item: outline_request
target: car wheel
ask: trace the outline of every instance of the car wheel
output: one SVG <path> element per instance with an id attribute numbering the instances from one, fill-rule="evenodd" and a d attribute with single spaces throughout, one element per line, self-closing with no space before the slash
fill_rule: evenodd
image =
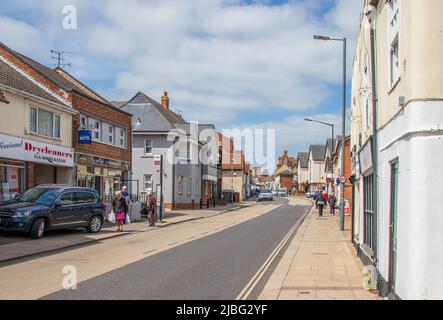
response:
<path id="1" fill-rule="evenodd" d="M 95 216 L 93 216 L 90 221 L 87 230 L 91 233 L 97 233 L 101 230 L 102 226 L 102 219 L 97 215 Z"/>
<path id="2" fill-rule="evenodd" d="M 43 235 L 45 231 L 46 225 L 46 223 L 44 219 L 42 218 L 38 218 L 40 219 L 36 219 L 33 223 L 30 231 L 29 236 L 34 239 L 40 239 Z"/>

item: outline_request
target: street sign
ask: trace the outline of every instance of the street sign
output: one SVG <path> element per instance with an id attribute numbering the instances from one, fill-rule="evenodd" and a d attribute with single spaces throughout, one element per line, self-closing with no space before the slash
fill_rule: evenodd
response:
<path id="1" fill-rule="evenodd" d="M 81 144 L 91 144 L 92 140 L 92 135 L 91 131 L 87 130 L 81 130 L 79 131 L 78 132 L 78 143 Z"/>
<path id="2" fill-rule="evenodd" d="M 156 166 L 160 166 L 161 164 L 161 156 L 159 155 L 155 155 L 154 158 L 154 165 Z"/>
<path id="3" fill-rule="evenodd" d="M 344 184 L 346 183 L 347 179 L 345 176 L 342 176 L 341 179 L 341 183 Z"/>

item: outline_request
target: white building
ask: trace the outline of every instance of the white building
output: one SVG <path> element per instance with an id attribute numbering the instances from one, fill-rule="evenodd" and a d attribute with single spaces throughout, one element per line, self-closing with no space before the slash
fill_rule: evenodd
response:
<path id="1" fill-rule="evenodd" d="M 366 0 L 354 64 L 351 116 L 351 148 L 353 156 L 353 172 L 356 176 L 355 197 L 354 240 L 363 261 L 376 267 L 380 293 L 391 298 L 412 299 L 443 299 L 443 279 L 440 274 L 443 269 L 443 251 L 440 245 L 443 241 L 443 213 L 440 199 L 443 179 L 443 58 L 443 21 L 440 16 L 443 11 L 443 0 L 394 0 L 384 1 Z M 372 66 L 375 71 L 375 88 L 372 84 L 373 77 Z M 371 42 L 371 31 L 375 39 Z M 373 47 L 375 56 L 370 53 Z"/>
<path id="2" fill-rule="evenodd" d="M 326 149 L 325 145 L 311 145 L 309 152 L 309 163 L 308 161 L 309 169 L 309 192 L 324 190 L 325 186 L 326 179 L 325 170 L 325 155 Z"/>

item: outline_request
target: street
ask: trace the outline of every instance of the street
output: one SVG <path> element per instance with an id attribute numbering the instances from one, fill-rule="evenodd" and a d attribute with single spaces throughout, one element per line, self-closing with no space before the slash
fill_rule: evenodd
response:
<path id="1" fill-rule="evenodd" d="M 133 234 L 119 238 L 114 238 L 79 248 L 41 257 L 15 264 L 0 267 L 0 299 L 144 299 L 148 300 L 165 299 L 236 299 L 291 229 L 310 208 L 309 202 L 295 198 L 279 198 L 275 201 L 259 203 L 251 207 L 196 221 L 193 221 L 154 230 L 150 232 Z M 73 266 L 77 272 L 78 285 L 76 290 L 63 290 L 64 270 L 66 266 Z M 245 298 L 257 299 L 260 290 L 252 290 L 251 295 Z M 263 286 L 266 280 L 267 273 L 256 285 Z"/>

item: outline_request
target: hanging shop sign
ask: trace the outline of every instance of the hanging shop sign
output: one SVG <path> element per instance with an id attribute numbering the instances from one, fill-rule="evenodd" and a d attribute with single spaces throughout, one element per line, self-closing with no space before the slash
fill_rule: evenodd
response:
<path id="1" fill-rule="evenodd" d="M 78 143 L 81 144 L 91 144 L 92 142 L 92 135 L 91 131 L 87 130 L 81 130 L 79 131 L 78 132 Z"/>
<path id="2" fill-rule="evenodd" d="M 26 139 L 8 135 L 0 134 L 0 153 L 1 157 L 12 159 L 45 164 L 50 165 L 68 167 L 74 167 L 74 151 L 73 149 Z"/>
<path id="3" fill-rule="evenodd" d="M 129 170 L 129 165 L 125 162 L 97 157 L 79 154 L 78 157 L 77 162 L 80 164 L 90 165 L 92 166 L 105 167 L 109 168 L 122 170 L 124 171 Z"/>

